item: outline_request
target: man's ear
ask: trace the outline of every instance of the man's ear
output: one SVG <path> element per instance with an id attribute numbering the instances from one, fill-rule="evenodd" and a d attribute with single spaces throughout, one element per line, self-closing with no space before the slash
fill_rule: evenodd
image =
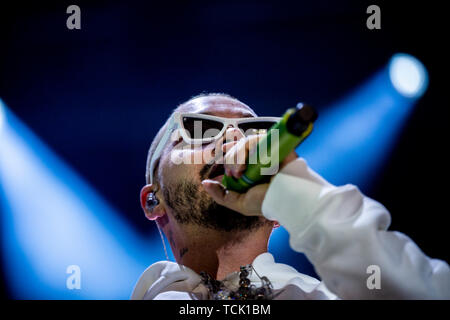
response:
<path id="1" fill-rule="evenodd" d="M 151 184 L 147 184 L 141 189 L 140 198 L 141 206 L 148 220 L 155 220 L 165 215 L 166 214 L 165 207 L 161 200 L 159 195 L 155 191 L 155 186 Z M 155 197 L 159 200 L 159 203 L 150 210 L 149 209 L 147 203 L 148 197 L 150 193 L 152 193 L 153 192 Z"/>

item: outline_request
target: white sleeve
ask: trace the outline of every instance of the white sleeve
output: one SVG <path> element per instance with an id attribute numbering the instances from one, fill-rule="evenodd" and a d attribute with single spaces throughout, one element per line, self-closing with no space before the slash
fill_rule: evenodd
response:
<path id="1" fill-rule="evenodd" d="M 383 205 L 363 195 L 355 185 L 333 186 L 309 168 L 303 159 L 296 159 L 275 176 L 271 183 L 263 203 L 262 212 L 266 218 L 278 221 L 289 233 L 290 246 L 296 251 L 304 253 L 312 263 L 328 289 L 344 299 L 450 299 L 450 268 L 445 261 L 428 258 L 411 239 L 399 232 L 387 231 L 390 224 L 390 214 Z"/>

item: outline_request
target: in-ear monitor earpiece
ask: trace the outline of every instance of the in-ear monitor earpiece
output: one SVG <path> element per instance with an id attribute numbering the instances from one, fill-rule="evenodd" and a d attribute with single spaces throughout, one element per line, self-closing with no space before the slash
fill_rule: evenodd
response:
<path id="1" fill-rule="evenodd" d="M 150 192 L 147 196 L 146 206 L 148 211 L 151 212 L 159 203 L 159 201 L 154 192 Z"/>

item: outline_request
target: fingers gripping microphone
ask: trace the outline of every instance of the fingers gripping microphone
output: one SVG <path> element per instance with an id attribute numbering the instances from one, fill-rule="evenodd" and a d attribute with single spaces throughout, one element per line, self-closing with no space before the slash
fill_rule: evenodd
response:
<path id="1" fill-rule="evenodd" d="M 296 147 L 308 137 L 313 128 L 313 123 L 317 118 L 317 114 L 311 106 L 305 104 L 299 103 L 296 108 L 288 109 L 280 121 L 271 127 L 266 135 L 259 142 L 255 151 L 257 154 L 257 159 L 256 163 L 248 163 L 246 170 L 239 179 L 230 176 L 224 175 L 222 183 L 227 189 L 243 193 L 253 186 L 262 183 L 266 182 L 270 179 L 270 175 L 263 175 L 262 173 L 264 168 L 272 168 L 279 165 Z M 276 131 L 278 134 L 278 139 L 272 139 Z M 278 153 L 278 157 L 273 157 L 274 153 Z M 267 151 L 265 152 L 260 152 L 261 149 Z"/>

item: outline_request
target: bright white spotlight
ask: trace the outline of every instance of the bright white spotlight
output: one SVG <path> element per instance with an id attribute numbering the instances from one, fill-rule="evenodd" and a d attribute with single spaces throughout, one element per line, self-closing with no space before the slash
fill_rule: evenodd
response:
<path id="1" fill-rule="evenodd" d="M 428 74 L 423 64 L 416 58 L 408 54 L 395 54 L 391 59 L 389 66 L 389 73 L 390 79 L 395 89 L 404 96 L 410 98 L 419 98 L 425 91 L 428 84 Z"/>

